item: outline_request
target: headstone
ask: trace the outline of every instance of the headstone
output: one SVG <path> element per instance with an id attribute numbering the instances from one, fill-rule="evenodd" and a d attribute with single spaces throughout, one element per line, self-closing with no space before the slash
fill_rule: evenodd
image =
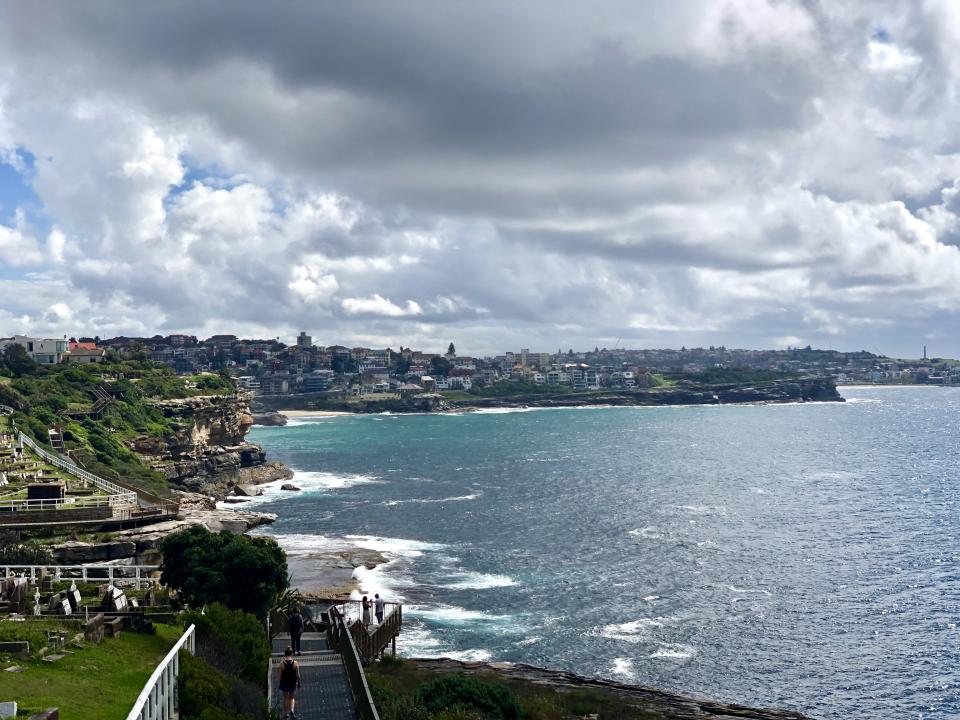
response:
<path id="1" fill-rule="evenodd" d="M 59 720 L 59 708 L 49 708 L 30 716 L 29 720 Z"/>
<path id="2" fill-rule="evenodd" d="M 41 600 L 39 587 L 35 590 L 34 601 L 34 610 L 33 612 L 34 616 L 41 616 L 40 601 Z"/>
<path id="3" fill-rule="evenodd" d="M 81 607 L 82 601 L 80 593 L 76 585 L 75 581 L 73 581 L 67 593 L 67 595 L 71 603 L 72 607 L 78 610 Z"/>
<path id="4" fill-rule="evenodd" d="M 14 701 L 7 701 L 5 702 L 0 702 L 0 718 L 4 719 L 9 718 L 16 718 L 18 711 L 18 704 Z"/>
<path id="5" fill-rule="evenodd" d="M 123 590 L 112 585 L 109 585 L 103 597 L 101 604 L 101 608 L 109 612 L 115 612 L 124 610 L 128 607 L 127 599 Z"/>

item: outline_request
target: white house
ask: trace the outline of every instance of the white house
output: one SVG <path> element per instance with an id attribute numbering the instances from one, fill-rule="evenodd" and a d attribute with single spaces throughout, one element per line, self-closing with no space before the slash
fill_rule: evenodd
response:
<path id="1" fill-rule="evenodd" d="M 68 352 L 68 339 L 54 339 L 36 338 L 19 335 L 8 338 L 0 338 L 0 352 L 10 345 L 18 345 L 23 346 L 27 353 L 36 363 L 45 365 L 61 363 Z"/>

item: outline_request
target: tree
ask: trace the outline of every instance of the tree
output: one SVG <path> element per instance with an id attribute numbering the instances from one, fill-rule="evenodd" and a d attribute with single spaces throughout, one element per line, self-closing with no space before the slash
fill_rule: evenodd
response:
<path id="1" fill-rule="evenodd" d="M 19 377 L 36 374 L 37 365 L 23 346 L 12 343 L 5 348 L 3 352 L 3 363 L 6 367 L 15 377 Z"/>
<path id="2" fill-rule="evenodd" d="M 252 537 L 228 532 L 212 533 L 203 526 L 195 526 L 165 537 L 161 547 L 164 556 L 161 579 L 162 583 L 179 591 L 188 605 L 197 608 L 215 602 L 265 618 L 273 598 L 288 587 L 287 562 L 283 551 L 274 540 L 264 537 Z"/>
<path id="3" fill-rule="evenodd" d="M 455 346 L 453 342 L 450 342 L 448 346 L 447 353 L 448 355 L 455 356 L 456 354 Z"/>
<path id="4" fill-rule="evenodd" d="M 452 367 L 450 361 L 443 357 L 439 356 L 431 357 L 431 364 L 434 374 L 445 378 L 449 373 Z"/>

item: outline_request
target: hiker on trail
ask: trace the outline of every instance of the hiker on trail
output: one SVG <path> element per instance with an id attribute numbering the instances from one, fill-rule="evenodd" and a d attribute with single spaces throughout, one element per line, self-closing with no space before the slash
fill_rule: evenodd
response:
<path id="1" fill-rule="evenodd" d="M 301 655 L 301 637 L 304 627 L 304 620 L 299 607 L 295 607 L 293 613 L 290 617 L 288 623 L 292 646 L 297 656 Z"/>
<path id="2" fill-rule="evenodd" d="M 374 605 L 375 613 L 378 625 L 382 624 L 384 615 L 385 602 L 380 596 L 378 592 L 375 595 Z"/>
<path id="3" fill-rule="evenodd" d="M 371 625 L 371 606 L 372 604 L 367 595 L 362 596 L 362 620 L 364 625 Z"/>
<path id="4" fill-rule="evenodd" d="M 295 698 L 296 692 L 301 686 L 301 681 L 299 664 L 293 659 L 294 649 L 289 645 L 285 651 L 285 657 L 279 666 L 279 688 L 283 695 L 283 708 L 284 718 L 290 720 L 296 720 L 295 709 Z"/>

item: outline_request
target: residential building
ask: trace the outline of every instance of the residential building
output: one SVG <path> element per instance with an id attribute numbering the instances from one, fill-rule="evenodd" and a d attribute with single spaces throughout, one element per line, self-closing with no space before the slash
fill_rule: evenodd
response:
<path id="1" fill-rule="evenodd" d="M 16 335 L 10 338 L 0 338 L 0 351 L 4 350 L 8 345 L 18 345 L 24 348 L 29 356 L 38 364 L 47 365 L 60 363 L 68 352 L 68 342 L 66 338 L 60 339 L 38 338 Z"/>
<path id="2" fill-rule="evenodd" d="M 88 363 L 97 363 L 105 361 L 107 352 L 105 348 L 84 348 L 80 347 L 71 351 L 64 356 L 64 361 L 71 363 L 87 364 Z"/>

